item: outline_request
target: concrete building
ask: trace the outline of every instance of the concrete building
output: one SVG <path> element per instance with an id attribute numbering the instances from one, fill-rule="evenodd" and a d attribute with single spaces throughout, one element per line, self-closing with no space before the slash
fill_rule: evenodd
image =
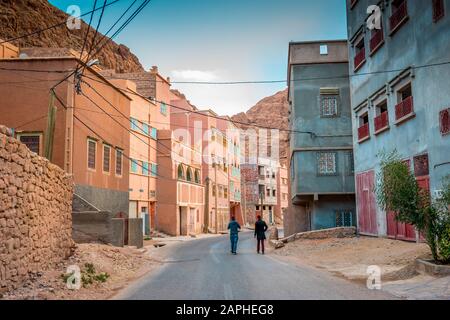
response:
<path id="1" fill-rule="evenodd" d="M 289 205 L 289 186 L 288 188 L 289 180 L 288 170 L 286 165 L 281 164 L 279 168 L 278 172 L 276 176 L 277 180 L 277 204 L 275 207 L 275 223 L 279 225 L 283 225 L 284 216 Z"/>
<path id="2" fill-rule="evenodd" d="M 356 181 L 356 194 L 358 213 L 358 226 L 360 233 L 415 241 L 418 235 L 411 226 L 397 223 L 392 214 L 384 212 L 378 208 L 373 190 L 380 167 L 380 153 L 395 151 L 407 162 L 421 187 L 430 190 L 433 197 L 439 196 L 444 177 L 449 175 L 450 154 L 449 117 L 450 93 L 448 86 L 450 79 L 450 41 L 450 19 L 449 14 L 450 0 L 424 1 L 399 0 L 379 2 L 381 13 L 381 29 L 369 30 L 366 25 L 367 7 L 375 2 L 366 0 L 348 0 L 347 7 L 349 43 L 351 92 Z"/>
<path id="3" fill-rule="evenodd" d="M 0 93 L 2 97 L 0 105 L 0 122 L 14 129 L 17 138 L 37 154 L 42 155 L 48 152 L 51 162 L 73 175 L 76 196 L 85 200 L 100 211 L 107 211 L 115 215 L 119 213 L 128 214 L 129 163 L 124 154 L 129 150 L 130 140 L 129 133 L 120 126 L 128 126 L 128 120 L 122 117 L 116 118 L 120 125 L 87 99 L 84 94 L 101 107 L 106 113 L 117 115 L 116 111 L 87 85 L 82 84 L 81 89 L 84 95 L 78 95 L 74 89 L 74 75 L 56 87 L 56 94 L 61 103 L 50 94 L 50 89 L 83 62 L 74 57 L 39 57 L 0 59 Z M 109 101 L 113 101 L 115 105 L 124 115 L 129 116 L 131 99 L 103 77 L 93 68 L 86 67 L 85 75 L 98 81 L 85 78 L 85 81 Z M 53 101 L 57 111 L 49 117 L 49 105 Z M 54 123 L 54 130 L 49 126 Z"/>
<path id="4" fill-rule="evenodd" d="M 203 223 L 204 201 L 204 187 L 202 183 L 201 150 L 192 146 L 187 140 L 181 141 L 174 137 L 173 131 L 169 130 L 162 130 L 158 132 L 158 138 L 160 143 L 158 146 L 158 154 L 159 176 L 157 181 L 158 199 L 158 210 L 154 221 L 155 229 L 174 236 L 183 235 L 197 234 L 202 232 Z"/>
<path id="5" fill-rule="evenodd" d="M 260 214 L 268 224 L 274 224 L 277 216 L 281 218 L 281 205 L 278 195 L 278 179 L 280 166 L 278 160 L 267 157 L 258 157 L 255 165 L 250 162 L 241 164 L 241 183 L 244 197 L 243 201 L 245 206 L 245 218 L 248 223 L 252 225 L 256 222 L 256 217 Z"/>
<path id="6" fill-rule="evenodd" d="M 158 171 L 157 160 L 157 131 L 156 124 L 152 124 L 152 120 L 157 118 L 158 109 L 155 103 L 137 93 L 135 83 L 127 80 L 119 80 L 115 79 L 110 81 L 115 85 L 121 89 L 129 92 L 128 96 L 132 99 L 130 106 L 130 147 L 128 154 L 130 158 L 129 199 L 129 218 L 143 218 L 143 233 L 149 236 L 151 227 L 150 217 L 155 216 L 156 206 L 156 188 Z"/>
<path id="7" fill-rule="evenodd" d="M 348 71 L 348 60 L 347 41 L 294 42 L 289 44 L 288 79 L 288 98 L 292 108 L 290 118 L 290 129 L 297 131 L 291 134 L 290 145 L 290 172 L 292 210 L 288 210 L 288 216 L 286 220 L 288 233 L 309 230 L 314 230 L 342 226 L 356 225 L 355 212 L 352 133 Z"/>

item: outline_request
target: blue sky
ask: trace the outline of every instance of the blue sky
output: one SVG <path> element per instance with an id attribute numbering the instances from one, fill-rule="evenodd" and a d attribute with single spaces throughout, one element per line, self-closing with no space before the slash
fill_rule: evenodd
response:
<path id="1" fill-rule="evenodd" d="M 343 39 L 347 37 L 346 29 L 345 0 L 153 0 L 115 40 L 129 47 L 139 58 L 144 67 L 148 69 L 153 65 L 157 65 L 161 73 L 175 81 L 227 81 L 272 80 L 286 79 L 288 43 L 292 41 Z M 248 109 L 261 99 L 285 88 L 285 83 L 279 84 L 254 84 L 231 86 L 180 84 L 172 86 L 186 94 L 193 104 L 201 108 L 211 108 L 221 114 L 231 115 Z M 123 0 L 106 9 L 100 30 L 105 32 L 133 1 Z M 69 5 L 79 5 L 83 13 L 92 10 L 94 0 L 50 0 L 49 2 L 65 11 Z M 94 27 L 99 15 L 99 11 L 94 18 Z M 96 5 L 101 6 L 104 1 L 98 0 Z"/>

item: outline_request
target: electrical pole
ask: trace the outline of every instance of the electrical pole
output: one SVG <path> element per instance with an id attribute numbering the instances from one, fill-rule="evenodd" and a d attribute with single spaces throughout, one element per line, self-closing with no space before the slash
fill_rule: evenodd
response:
<path id="1" fill-rule="evenodd" d="M 204 227 L 203 232 L 207 234 L 209 231 L 209 199 L 210 183 L 210 179 L 208 176 L 205 180 L 206 185 L 205 194 L 205 198 L 204 217 Z"/>
<path id="2" fill-rule="evenodd" d="M 45 140 L 45 158 L 47 158 L 50 162 L 52 158 L 55 126 L 56 120 L 56 112 L 57 110 L 55 105 L 54 104 L 55 94 L 53 90 L 51 90 L 50 93 L 50 99 L 49 103 L 48 112 L 47 126 Z"/>
<path id="3" fill-rule="evenodd" d="M 215 179 L 214 177 L 215 183 L 215 187 L 214 185 L 215 191 L 215 233 L 218 234 L 218 194 L 217 177 L 217 163 L 214 164 L 215 172 Z"/>

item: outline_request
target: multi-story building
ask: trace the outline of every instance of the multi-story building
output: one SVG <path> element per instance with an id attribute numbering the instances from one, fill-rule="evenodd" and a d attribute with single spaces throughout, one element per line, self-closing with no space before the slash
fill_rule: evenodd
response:
<path id="1" fill-rule="evenodd" d="M 226 150 L 225 151 L 226 162 L 228 165 L 229 187 L 229 200 L 230 216 L 234 216 L 239 223 L 244 224 L 244 217 L 242 213 L 241 202 L 242 197 L 241 190 L 241 173 L 240 169 L 241 159 L 240 136 L 240 130 L 235 126 L 230 117 L 226 116 L 218 120 L 218 125 L 220 130 L 225 133 L 225 137 L 228 141 Z"/>
<path id="2" fill-rule="evenodd" d="M 189 235 L 201 233 L 203 225 L 204 199 L 204 188 L 202 181 L 201 150 L 192 145 L 189 140 L 182 140 L 175 136 L 173 130 L 162 130 L 158 132 L 158 139 L 160 143 L 158 146 L 158 164 L 159 173 L 157 181 L 158 199 L 158 209 L 154 221 L 155 228 L 170 235 Z"/>
<path id="3" fill-rule="evenodd" d="M 158 110 L 154 102 L 142 96 L 136 92 L 136 87 L 135 83 L 127 80 L 119 80 L 115 79 L 110 81 L 121 89 L 126 91 L 132 100 L 130 106 L 130 146 L 128 154 L 130 158 L 129 199 L 129 218 L 143 218 L 143 230 L 144 234 L 150 234 L 151 224 L 150 217 L 155 216 L 156 206 L 156 185 L 158 172 L 157 167 L 157 131 L 156 124 L 152 124 L 152 120 L 156 119 Z"/>
<path id="4" fill-rule="evenodd" d="M 364 234 L 387 236 L 398 239 L 417 240 L 417 234 L 412 226 L 397 223 L 393 215 L 378 208 L 375 195 L 373 191 L 383 152 L 388 153 L 396 150 L 399 155 L 411 167 L 421 188 L 430 190 L 433 196 L 439 196 L 444 177 L 449 176 L 450 142 L 450 132 L 449 116 L 450 94 L 448 87 L 450 76 L 450 41 L 450 17 L 447 11 L 450 7 L 450 0 L 421 1 L 401 0 L 390 1 L 348 0 L 347 7 L 349 43 L 351 92 L 356 181 L 356 194 L 359 231 Z M 380 9 L 381 23 L 377 26 L 376 20 L 370 19 L 370 31 L 366 23 L 368 5 L 378 4 Z"/>
<path id="5" fill-rule="evenodd" d="M 268 224 L 274 224 L 276 220 L 276 216 L 281 217 L 281 208 L 278 195 L 277 178 L 280 166 L 278 160 L 267 157 L 257 157 L 256 165 L 250 162 L 241 164 L 241 186 L 244 196 L 245 220 L 250 224 L 254 224 L 258 215 L 261 215 Z"/>
<path id="6" fill-rule="evenodd" d="M 129 131 L 122 129 L 129 126 L 128 119 L 130 112 L 130 98 L 105 79 L 93 68 L 87 66 L 73 55 L 65 57 L 29 57 L 0 59 L 0 93 L 2 97 L 0 107 L 0 122 L 14 129 L 17 138 L 37 154 L 48 157 L 51 161 L 73 175 L 76 196 L 86 201 L 99 210 L 114 213 L 128 213 L 129 191 L 129 163 L 126 156 L 130 143 Z M 56 97 L 50 93 L 51 88 L 63 79 L 80 64 L 85 67 L 85 80 L 89 85 L 81 84 L 81 95 L 75 92 L 74 84 L 76 80 L 74 74 L 55 88 Z M 125 117 L 116 117 L 114 121 L 108 114 L 119 114 L 105 100 L 114 102 L 115 106 Z M 57 109 L 49 108 L 53 102 Z M 100 92 L 101 96 L 92 90 Z"/>
<path id="7" fill-rule="evenodd" d="M 289 205 L 289 188 L 288 186 L 289 182 L 289 178 L 288 171 L 286 165 L 281 164 L 278 171 L 277 176 L 277 204 L 275 208 L 275 223 L 279 225 L 283 225 L 283 218 Z"/>
<path id="8" fill-rule="evenodd" d="M 292 108 L 290 118 L 290 129 L 293 130 L 290 141 L 291 201 L 293 210 L 288 210 L 289 214 L 297 215 L 302 218 L 288 217 L 288 221 L 302 222 L 289 228 L 289 232 L 320 229 L 341 226 L 350 226 L 356 224 L 355 213 L 352 132 L 348 70 L 348 58 L 347 41 L 293 42 L 289 44 L 288 98 Z"/>

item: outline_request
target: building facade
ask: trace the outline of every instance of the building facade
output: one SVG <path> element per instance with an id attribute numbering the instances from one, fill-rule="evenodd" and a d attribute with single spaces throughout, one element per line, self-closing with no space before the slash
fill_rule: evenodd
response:
<path id="1" fill-rule="evenodd" d="M 287 220 L 292 221 L 301 221 L 303 225 L 291 226 L 290 230 L 294 232 L 344 226 L 356 225 L 354 174 L 353 167 L 352 125 L 351 120 L 347 41 L 325 41 L 321 42 L 294 42 L 289 44 L 288 98 L 292 108 L 290 119 L 290 129 L 293 130 L 290 141 L 290 174 L 292 210 L 288 213 L 304 217 Z"/>
<path id="2" fill-rule="evenodd" d="M 450 143 L 449 115 L 450 95 L 448 84 L 450 77 L 450 41 L 450 0 L 422 1 L 400 0 L 379 2 L 381 17 L 380 28 L 369 29 L 366 25 L 367 7 L 372 4 L 378 4 L 367 0 L 348 0 L 347 7 L 349 43 L 351 92 L 356 182 L 356 196 L 358 212 L 358 228 L 361 233 L 415 241 L 418 235 L 412 226 L 396 223 L 393 214 L 385 212 L 378 207 L 373 189 L 380 166 L 382 154 L 396 150 L 398 154 L 410 167 L 421 187 L 430 191 L 432 197 L 438 197 L 442 188 L 443 179 L 449 175 Z"/>
<path id="3" fill-rule="evenodd" d="M 73 176 L 75 185 L 75 195 L 85 200 L 100 211 L 108 211 L 114 214 L 128 214 L 128 192 L 129 178 L 128 161 L 125 154 L 129 149 L 130 140 L 129 133 L 121 127 L 128 126 L 128 121 L 123 117 L 118 117 L 115 122 L 107 114 L 118 114 L 104 99 L 112 101 L 124 116 L 130 116 L 130 98 L 105 79 L 92 68 L 86 67 L 85 72 L 89 86 L 83 83 L 81 87 L 82 94 L 76 94 L 73 83 L 76 79 L 72 76 L 55 88 L 55 98 L 50 93 L 50 89 L 65 77 L 70 70 L 74 70 L 81 61 L 74 57 L 35 57 L 37 58 L 0 59 L 0 76 L 2 101 L 0 105 L 0 122 L 14 129 L 17 138 L 28 146 L 30 150 L 40 155 L 48 155 L 51 162 L 57 165 Z M 49 113 L 51 102 L 56 106 L 55 112 Z M 54 129 L 49 132 L 49 123 L 54 123 Z M 14 72 L 6 71 L 13 68 Z M 93 87 L 99 94 L 95 93 Z"/>
<path id="4" fill-rule="evenodd" d="M 289 186 L 288 188 L 289 180 L 288 170 L 285 164 L 281 164 L 278 171 L 277 176 L 277 205 L 275 208 L 275 223 L 278 225 L 283 225 L 284 216 L 289 205 Z"/>
<path id="5" fill-rule="evenodd" d="M 193 147 L 188 141 L 182 141 L 174 136 L 173 130 L 161 130 L 158 134 L 158 138 L 160 142 L 158 146 L 158 152 L 159 176 L 157 181 L 158 199 L 158 209 L 154 221 L 155 229 L 166 233 L 173 236 L 197 234 L 202 232 L 204 217 L 204 188 L 202 180 L 201 151 L 197 148 Z"/>

